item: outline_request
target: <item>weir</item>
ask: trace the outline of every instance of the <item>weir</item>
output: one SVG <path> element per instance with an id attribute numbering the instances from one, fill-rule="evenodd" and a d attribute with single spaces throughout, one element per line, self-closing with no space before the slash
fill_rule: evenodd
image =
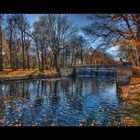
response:
<path id="1" fill-rule="evenodd" d="M 116 79 L 116 68 L 97 68 L 86 67 L 82 68 L 76 68 L 75 71 L 74 75 L 78 77 L 82 77 L 80 76 L 84 77 L 88 77 L 101 78 L 105 78 Z"/>
<path id="2" fill-rule="evenodd" d="M 130 81 L 132 76 L 132 72 L 131 67 L 117 67 L 107 68 L 99 67 L 101 68 L 89 67 L 78 67 L 76 68 L 69 68 L 61 69 L 60 72 L 62 77 L 72 76 L 77 77 L 88 77 L 100 79 L 108 79 L 117 80 L 115 81 L 119 84 L 128 84 Z"/>

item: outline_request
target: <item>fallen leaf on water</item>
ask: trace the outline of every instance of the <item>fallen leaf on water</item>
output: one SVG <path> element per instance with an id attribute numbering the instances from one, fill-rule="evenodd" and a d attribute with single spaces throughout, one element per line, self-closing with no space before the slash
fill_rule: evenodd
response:
<path id="1" fill-rule="evenodd" d="M 83 124 L 79 124 L 79 126 L 85 126 Z"/>
<path id="2" fill-rule="evenodd" d="M 21 124 L 17 124 L 14 126 L 21 126 Z"/>
<path id="3" fill-rule="evenodd" d="M 4 118 L 0 118 L 0 123 L 6 122 L 5 121 L 5 119 Z"/>
<path id="4" fill-rule="evenodd" d="M 129 126 L 134 126 L 135 124 L 134 120 L 130 119 L 132 118 L 126 117 L 122 120 L 123 123 Z"/>
<path id="5" fill-rule="evenodd" d="M 17 108 L 16 111 L 21 111 L 22 108 Z"/>
<path id="6" fill-rule="evenodd" d="M 54 122 L 53 124 L 52 122 L 51 126 L 55 126 Z"/>
<path id="7" fill-rule="evenodd" d="M 113 121 L 112 124 L 112 126 L 117 126 L 119 124 L 115 121 Z"/>

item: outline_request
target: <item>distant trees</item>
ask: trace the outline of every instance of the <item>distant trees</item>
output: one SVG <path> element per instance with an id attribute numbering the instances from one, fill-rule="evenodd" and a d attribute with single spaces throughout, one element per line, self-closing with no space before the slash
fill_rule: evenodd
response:
<path id="1" fill-rule="evenodd" d="M 134 53 L 131 53 L 132 56 L 130 57 L 134 59 L 135 65 L 139 66 L 140 64 L 140 23 L 140 14 L 95 14 L 97 15 L 92 15 L 88 18 L 92 21 L 91 25 L 84 28 L 83 29 L 86 34 L 91 38 L 94 39 L 94 40 L 99 38 L 103 40 L 102 41 L 106 42 L 106 48 L 114 46 L 119 46 L 121 49 L 121 51 L 125 51 L 126 54 L 130 56 L 129 52 L 129 48 L 128 50 L 127 47 L 131 47 L 131 48 Z M 105 46 L 105 43 L 104 44 Z"/>
<path id="2" fill-rule="evenodd" d="M 118 62 L 113 59 L 109 54 L 102 52 L 97 49 L 93 49 L 88 56 L 89 56 L 90 66 L 95 66 L 96 67 L 100 66 L 104 67 L 109 66 L 117 66 Z"/>
<path id="3" fill-rule="evenodd" d="M 84 38 L 83 36 L 79 35 L 78 35 L 74 37 L 70 42 L 68 46 L 65 51 L 66 53 L 66 57 L 67 58 L 63 59 L 67 61 L 67 65 L 72 66 L 70 67 L 75 67 L 76 65 L 83 66 L 84 64 L 84 62 L 85 54 L 88 49 L 89 44 L 88 43 Z"/>

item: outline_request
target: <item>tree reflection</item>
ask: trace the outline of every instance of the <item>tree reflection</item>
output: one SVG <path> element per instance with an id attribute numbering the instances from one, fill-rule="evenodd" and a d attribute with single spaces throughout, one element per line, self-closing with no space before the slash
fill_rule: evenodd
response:
<path id="1" fill-rule="evenodd" d="M 59 102 L 59 93 L 60 95 L 59 90 L 59 86 L 58 88 L 59 81 L 57 80 L 53 82 L 53 91 L 52 89 L 50 90 L 54 92 L 51 93 L 50 99 L 52 106 L 57 106 Z M 52 84 L 51 83 L 51 85 L 52 85 Z"/>
<path id="2" fill-rule="evenodd" d="M 0 94 L 1 92 L 0 97 L 0 118 L 1 120 L 4 116 L 4 111 L 5 107 L 4 98 L 2 90 L 2 86 L 0 84 Z"/>
<path id="3" fill-rule="evenodd" d="M 98 114 L 98 117 L 102 117 L 102 113 L 106 115 L 102 109 L 103 108 L 107 113 L 109 109 L 116 107 L 113 104 L 118 104 L 115 93 L 114 94 L 113 87 L 115 89 L 114 82 L 110 81 L 106 81 L 88 78 L 74 78 L 76 79 L 70 78 L 61 79 L 55 78 L 51 78 L 45 80 L 45 79 L 34 81 L 14 82 L 7 84 L 0 84 L 0 114 L 4 114 L 4 116 L 9 124 L 14 125 L 18 123 L 25 125 L 56 125 L 62 124 L 65 125 L 69 124 L 73 125 L 77 125 L 80 119 L 84 118 L 87 125 L 93 121 L 98 121 L 95 115 Z M 113 100 L 109 104 L 108 102 L 111 96 Z M 103 121 L 107 119 L 106 117 L 102 119 Z M 106 90 L 106 89 L 110 87 L 110 90 Z M 101 108 L 97 108 L 100 106 Z M 7 124 L 2 124 L 5 125 Z"/>
<path id="4" fill-rule="evenodd" d="M 67 101 L 66 99 L 67 103 L 66 103 L 69 107 L 70 105 L 70 111 L 72 111 L 72 110 L 77 112 L 78 110 L 78 112 L 82 111 L 83 107 L 83 98 L 82 96 L 83 84 L 82 80 L 76 79 L 70 79 L 66 81 L 62 81 L 63 84 L 62 84 L 64 88 L 64 96 L 65 94 Z"/>

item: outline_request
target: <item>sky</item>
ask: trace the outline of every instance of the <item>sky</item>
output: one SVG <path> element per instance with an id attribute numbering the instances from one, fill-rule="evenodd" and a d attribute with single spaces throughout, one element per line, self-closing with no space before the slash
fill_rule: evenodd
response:
<path id="1" fill-rule="evenodd" d="M 87 16 L 90 14 L 68 14 L 66 15 L 70 15 L 69 16 L 73 23 L 79 26 L 83 26 L 88 24 L 90 22 L 87 20 Z M 31 25 L 34 21 L 35 21 L 39 19 L 39 16 L 42 16 L 44 14 L 26 14 L 27 17 Z"/>
<path id="2" fill-rule="evenodd" d="M 86 25 L 91 21 L 87 20 L 87 16 L 90 14 L 67 14 L 70 18 L 73 23 L 81 27 L 82 26 Z M 32 26 L 33 22 L 37 21 L 39 18 L 39 16 L 46 15 L 44 14 L 24 14 L 27 16 L 28 20 Z M 4 15 L 8 15 L 10 14 L 6 14 Z"/>

